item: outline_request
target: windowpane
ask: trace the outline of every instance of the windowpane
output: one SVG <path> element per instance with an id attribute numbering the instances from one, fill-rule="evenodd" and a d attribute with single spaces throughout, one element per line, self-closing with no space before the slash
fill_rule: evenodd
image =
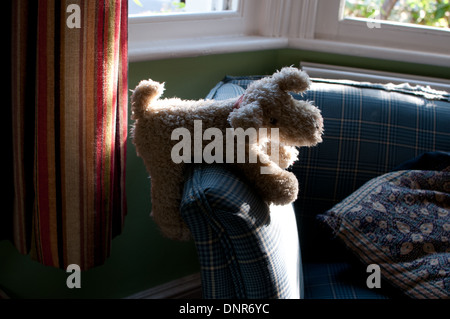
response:
<path id="1" fill-rule="evenodd" d="M 237 9 L 238 0 L 129 0 L 129 17 L 142 16 L 148 16 L 164 14 L 196 13 L 224 11 L 236 11 Z"/>
<path id="2" fill-rule="evenodd" d="M 450 22 L 450 0 L 436 0 L 432 1 L 428 0 L 346 0 L 344 15 L 346 17 L 362 18 L 384 20 L 434 27 L 445 28 L 449 28 Z"/>

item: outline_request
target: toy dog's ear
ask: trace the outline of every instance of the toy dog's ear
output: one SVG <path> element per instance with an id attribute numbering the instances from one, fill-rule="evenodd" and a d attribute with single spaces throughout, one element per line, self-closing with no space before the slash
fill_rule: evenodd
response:
<path id="1" fill-rule="evenodd" d="M 310 86 L 310 82 L 309 77 L 305 72 L 298 69 L 294 67 L 286 67 L 272 75 L 272 81 L 278 84 L 280 89 L 287 92 L 292 92 L 299 93 L 305 91 Z"/>
<path id="2" fill-rule="evenodd" d="M 232 128 L 241 128 L 245 130 L 251 127 L 257 128 L 261 127 L 263 122 L 262 117 L 263 113 L 261 108 L 256 101 L 249 104 L 243 105 L 238 108 L 233 110 L 230 114 L 228 118 L 229 123 L 230 123 Z"/>

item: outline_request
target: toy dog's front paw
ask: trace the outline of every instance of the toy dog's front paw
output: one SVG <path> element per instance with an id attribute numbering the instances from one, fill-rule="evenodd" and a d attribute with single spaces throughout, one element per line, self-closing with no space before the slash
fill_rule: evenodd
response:
<path id="1" fill-rule="evenodd" d="M 279 148 L 279 164 L 280 168 L 285 169 L 289 167 L 297 160 L 299 152 L 298 151 L 295 146 L 284 146 Z"/>

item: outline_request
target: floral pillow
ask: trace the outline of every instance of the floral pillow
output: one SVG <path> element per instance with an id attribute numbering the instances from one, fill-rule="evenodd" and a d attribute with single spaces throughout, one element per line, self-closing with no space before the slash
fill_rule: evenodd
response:
<path id="1" fill-rule="evenodd" d="M 423 170 L 403 170 L 389 173 L 369 181 L 346 199 L 318 218 L 331 228 L 335 236 L 341 240 L 366 264 L 376 264 L 380 266 L 382 276 L 410 297 L 427 299 L 450 298 L 450 166 L 441 171 Z"/>

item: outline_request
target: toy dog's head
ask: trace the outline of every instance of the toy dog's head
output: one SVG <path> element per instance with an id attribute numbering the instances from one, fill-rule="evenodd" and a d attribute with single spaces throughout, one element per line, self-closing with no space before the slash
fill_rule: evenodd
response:
<path id="1" fill-rule="evenodd" d="M 254 82 L 248 86 L 242 97 L 236 102 L 235 109 L 229 114 L 229 121 L 232 127 L 236 128 L 240 127 L 244 129 L 252 127 L 256 129 L 262 128 L 266 128 L 270 131 L 271 128 L 279 128 L 279 141 L 283 144 L 290 146 L 313 146 L 322 141 L 323 127 L 323 120 L 319 109 L 306 101 L 295 100 L 288 92 L 300 93 L 304 91 L 309 87 L 310 83 L 308 75 L 304 72 L 294 67 L 285 67 L 271 76 Z"/>

